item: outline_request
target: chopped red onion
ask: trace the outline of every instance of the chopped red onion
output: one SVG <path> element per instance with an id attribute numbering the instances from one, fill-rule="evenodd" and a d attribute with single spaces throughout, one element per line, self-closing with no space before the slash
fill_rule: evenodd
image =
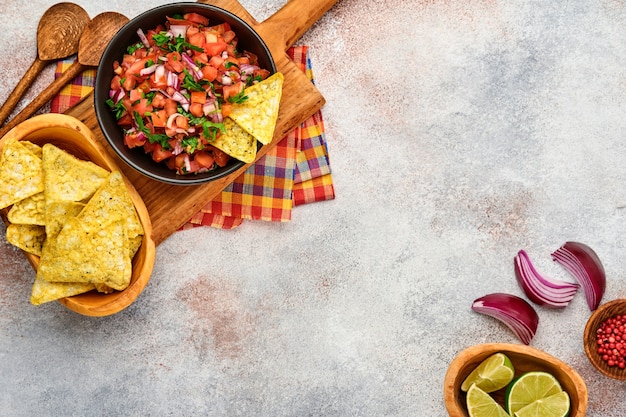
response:
<path id="1" fill-rule="evenodd" d="M 185 37 L 188 27 L 187 25 L 171 25 L 169 30 L 171 33 L 175 38 L 179 36 Z"/>
<path id="2" fill-rule="evenodd" d="M 143 45 L 147 48 L 151 47 L 150 46 L 149 42 L 142 29 L 140 27 L 138 30 L 137 28 L 137 33 Z"/>
<path id="3" fill-rule="evenodd" d="M 145 76 L 151 74 L 155 72 L 158 66 L 158 65 L 155 64 L 148 67 L 144 68 L 140 70 L 140 74 L 141 76 Z"/>

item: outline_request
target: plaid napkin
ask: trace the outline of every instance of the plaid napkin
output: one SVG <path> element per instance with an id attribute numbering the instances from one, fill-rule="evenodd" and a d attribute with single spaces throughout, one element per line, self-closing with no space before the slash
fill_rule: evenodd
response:
<path id="1" fill-rule="evenodd" d="M 321 112 L 319 111 L 282 139 L 276 146 L 249 168 L 187 222 L 181 229 L 203 226 L 209 226 L 226 229 L 237 227 L 246 219 L 284 222 L 291 220 L 292 207 L 304 204 L 334 199 L 335 195 L 324 132 L 324 124 Z M 52 100 L 51 111 L 59 113 L 64 112 L 93 90 L 95 78 L 95 70 L 89 68 L 77 77 Z M 289 56 L 314 83 L 312 67 L 306 46 L 294 46 L 288 50 Z M 57 63 L 56 78 L 73 63 L 74 59 L 67 59 Z"/>

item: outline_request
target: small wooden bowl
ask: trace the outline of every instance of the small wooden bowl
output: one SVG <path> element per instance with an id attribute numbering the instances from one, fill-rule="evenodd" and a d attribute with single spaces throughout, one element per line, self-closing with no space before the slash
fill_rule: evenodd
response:
<path id="1" fill-rule="evenodd" d="M 585 382 L 574 369 L 556 358 L 542 351 L 529 346 L 510 344 L 495 343 L 493 344 L 483 344 L 470 347 L 458 354 L 449 367 L 444 380 L 444 398 L 446 409 L 451 417 L 468 417 L 465 394 L 460 388 L 463 381 L 475 367 L 492 354 L 500 352 L 509 357 L 515 369 L 515 378 L 528 371 L 545 371 L 551 373 L 560 382 L 563 389 L 569 394 L 571 402 L 570 417 L 585 417 L 588 401 L 588 394 Z M 504 396 L 506 388 L 490 393 L 497 402 L 504 406 Z"/>
<path id="2" fill-rule="evenodd" d="M 626 299 L 616 299 L 599 306 L 591 315 L 587 322 L 584 333 L 584 347 L 587 357 L 594 367 L 604 375 L 611 378 L 619 380 L 626 380 L 626 370 L 615 366 L 609 367 L 607 363 L 603 361 L 597 352 L 596 331 L 606 319 L 619 315 L 626 315 Z"/>
<path id="3" fill-rule="evenodd" d="M 110 171 L 119 170 L 115 162 L 106 150 L 98 143 L 90 129 L 76 118 L 61 114 L 43 114 L 26 120 L 8 132 L 0 141 L 0 151 L 7 139 L 27 140 L 41 146 L 47 143 L 51 143 L 81 159 L 89 160 Z M 95 291 L 62 299 L 58 301 L 71 310 L 87 316 L 106 316 L 119 312 L 134 302 L 146 285 L 151 275 L 155 258 L 155 244 L 152 238 L 152 226 L 148 212 L 142 199 L 130 182 L 124 178 L 144 230 L 142 243 L 132 262 L 133 270 L 130 284 L 124 291 L 115 291 L 109 294 L 99 293 Z M 39 257 L 31 254 L 25 253 L 28 260 L 36 270 L 39 264 Z"/>

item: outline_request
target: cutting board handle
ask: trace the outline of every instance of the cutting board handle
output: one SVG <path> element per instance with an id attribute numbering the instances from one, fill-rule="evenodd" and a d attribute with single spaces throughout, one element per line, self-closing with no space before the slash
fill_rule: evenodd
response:
<path id="1" fill-rule="evenodd" d="M 273 37 L 282 36 L 283 39 L 282 44 L 286 49 L 290 47 L 318 20 L 339 0 L 290 0 L 284 6 L 263 22 L 258 29 L 262 38 L 269 36 Z"/>

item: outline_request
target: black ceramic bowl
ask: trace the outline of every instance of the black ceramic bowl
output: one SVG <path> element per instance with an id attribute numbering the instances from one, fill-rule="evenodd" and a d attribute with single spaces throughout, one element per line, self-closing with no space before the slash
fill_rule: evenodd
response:
<path id="1" fill-rule="evenodd" d="M 257 33 L 245 22 L 234 14 L 215 6 L 198 3 L 174 3 L 154 8 L 143 13 L 128 22 L 112 39 L 103 53 L 97 73 L 94 93 L 95 111 L 100 128 L 109 144 L 124 162 L 142 174 L 152 179 L 171 184 L 182 185 L 194 185 L 209 182 L 228 175 L 246 164 L 233 158 L 226 166 L 203 174 L 180 175 L 163 164 L 156 163 L 142 148 L 130 149 L 124 145 L 122 129 L 118 126 L 113 113 L 106 103 L 109 97 L 110 83 L 114 75 L 113 70 L 114 61 L 121 61 L 128 46 L 139 41 L 137 31 L 140 27 L 144 32 L 166 22 L 166 16 L 191 12 L 198 13 L 208 18 L 211 25 L 228 22 L 238 37 L 238 49 L 249 51 L 257 55 L 261 67 L 275 73 L 276 67 L 269 49 Z"/>

